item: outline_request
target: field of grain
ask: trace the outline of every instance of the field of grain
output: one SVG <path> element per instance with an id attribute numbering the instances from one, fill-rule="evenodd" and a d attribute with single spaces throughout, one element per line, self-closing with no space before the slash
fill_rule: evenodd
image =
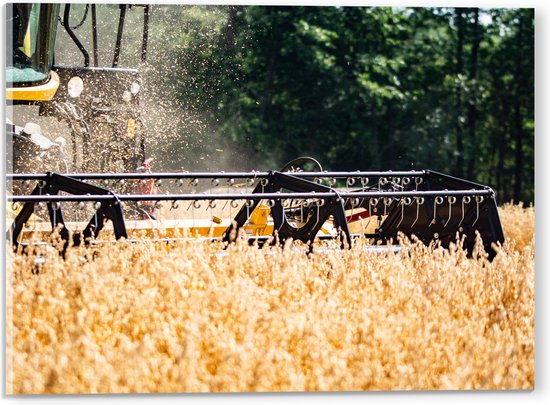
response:
<path id="1" fill-rule="evenodd" d="M 404 253 L 367 253 L 363 241 L 350 250 L 321 250 L 309 257 L 304 248 L 296 246 L 256 248 L 240 243 L 224 251 L 211 243 L 181 242 L 169 245 L 144 240 L 136 244 L 120 243 L 92 250 L 72 248 L 64 261 L 54 250 L 41 251 L 46 261 L 37 275 L 33 271 L 37 253 L 24 256 L 8 253 L 7 300 L 7 393 L 95 393 L 273 391 L 516 389 L 534 389 L 534 209 L 508 205 L 499 209 L 507 241 L 491 264 L 480 251 L 470 260 L 459 250 L 430 249 L 418 243 L 403 242 Z"/>

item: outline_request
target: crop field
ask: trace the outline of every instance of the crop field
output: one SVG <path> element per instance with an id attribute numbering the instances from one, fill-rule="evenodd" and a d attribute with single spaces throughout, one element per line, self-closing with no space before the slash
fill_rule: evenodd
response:
<path id="1" fill-rule="evenodd" d="M 367 251 L 367 241 L 358 241 L 351 250 L 319 249 L 310 256 L 302 245 L 256 248 L 240 242 L 224 250 L 217 244 L 189 241 L 166 244 L 143 239 L 135 243 L 122 242 L 91 248 L 70 248 L 64 261 L 55 250 L 42 247 L 25 255 L 8 252 L 7 295 L 7 393 L 118 393 L 377 390 L 534 389 L 534 208 L 506 205 L 499 209 L 507 241 L 491 263 L 480 250 L 470 259 L 459 249 L 445 250 L 403 240 L 401 253 Z M 46 260 L 36 273 L 35 260 L 40 254 Z"/>

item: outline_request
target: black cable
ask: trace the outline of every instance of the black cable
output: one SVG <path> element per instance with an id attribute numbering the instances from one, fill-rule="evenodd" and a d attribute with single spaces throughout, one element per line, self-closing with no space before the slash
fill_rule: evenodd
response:
<path id="1" fill-rule="evenodd" d="M 298 162 L 302 161 L 306 161 L 312 162 L 318 166 L 319 170 L 319 171 L 323 171 L 321 164 L 314 158 L 306 156 L 302 157 L 299 157 L 292 160 L 286 163 L 280 171 L 282 172 L 286 171 L 291 168 Z"/>
<path id="2" fill-rule="evenodd" d="M 87 18 L 89 8 L 89 4 L 86 4 L 86 7 L 82 19 L 77 25 L 72 27 L 69 24 L 69 28 L 72 30 L 75 30 L 79 28 L 83 25 Z M 63 27 L 65 27 L 65 25 L 62 20 L 60 16 L 58 16 L 58 20 Z"/>

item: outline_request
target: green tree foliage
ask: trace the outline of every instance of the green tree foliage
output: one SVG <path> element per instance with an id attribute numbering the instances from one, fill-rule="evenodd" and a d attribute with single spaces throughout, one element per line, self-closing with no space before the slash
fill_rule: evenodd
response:
<path id="1" fill-rule="evenodd" d="M 325 169 L 342 170 L 417 169 L 426 168 L 452 174 L 492 186 L 501 201 L 520 200 L 530 203 L 534 198 L 534 9 L 414 8 L 367 7 L 154 6 L 151 19 L 150 54 L 147 66 L 143 67 L 146 91 L 162 103 L 171 103 L 170 114 L 154 120 L 155 131 L 164 128 L 165 138 L 157 144 L 156 152 L 160 157 L 176 159 L 189 171 L 201 167 L 197 159 L 228 147 L 241 151 L 228 157 L 235 169 L 276 169 L 297 156 L 311 155 L 321 161 Z M 131 36 L 139 38 L 139 25 Z"/>

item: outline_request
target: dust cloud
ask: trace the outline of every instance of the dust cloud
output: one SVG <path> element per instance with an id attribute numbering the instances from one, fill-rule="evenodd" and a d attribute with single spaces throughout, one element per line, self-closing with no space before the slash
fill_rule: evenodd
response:
<path id="1" fill-rule="evenodd" d="M 145 158 L 153 158 L 153 171 L 242 171 L 259 170 L 261 159 L 250 150 L 236 143 L 221 131 L 208 96 L 223 91 L 216 80 L 207 83 L 194 80 L 194 69 L 204 64 L 217 65 L 215 60 L 194 60 L 196 49 L 192 48 L 191 37 L 204 48 L 219 46 L 219 35 L 228 17 L 226 8 L 211 6 L 169 6 L 153 5 L 150 20 L 147 62 L 141 63 L 143 23 L 143 8 L 135 5 L 127 12 L 118 68 L 138 69 L 141 78 L 140 103 L 140 114 L 145 126 Z M 98 23 L 98 67 L 111 67 L 120 10 L 119 5 L 101 4 L 97 6 Z M 39 115 L 37 107 L 17 106 L 7 112 L 9 118 L 18 125 L 24 126 L 26 122 L 34 122 L 42 126 L 42 133 L 51 139 L 64 136 L 70 149 L 70 131 L 66 123 L 53 118 Z M 62 25 L 58 24 L 54 63 L 59 66 L 83 66 L 83 56 Z M 70 25 L 79 27 L 74 31 L 89 53 L 93 65 L 92 24 L 89 10 L 85 4 L 72 4 Z M 205 99 L 190 101 L 187 92 L 198 85 L 203 86 L 199 94 L 206 94 Z M 222 77 L 231 73 L 220 68 L 217 72 Z M 92 154 L 101 152 L 94 150 L 94 135 L 92 132 Z M 63 17 L 63 5 L 59 13 Z M 102 86 L 94 82 L 91 86 Z"/>

